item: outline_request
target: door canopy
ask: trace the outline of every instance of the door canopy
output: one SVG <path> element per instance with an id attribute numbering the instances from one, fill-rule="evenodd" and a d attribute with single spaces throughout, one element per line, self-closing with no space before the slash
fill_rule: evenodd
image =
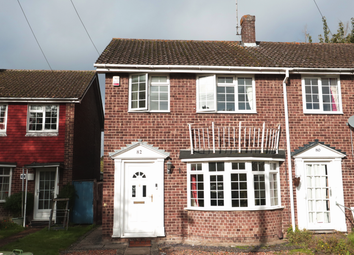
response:
<path id="1" fill-rule="evenodd" d="M 124 160 L 133 159 L 143 159 L 141 158 L 150 159 L 163 159 L 168 158 L 170 154 L 161 149 L 158 148 L 148 144 L 147 142 L 143 142 L 140 138 L 137 142 L 133 142 L 125 147 L 124 147 L 109 154 L 109 156 L 113 159 L 126 159 Z"/>

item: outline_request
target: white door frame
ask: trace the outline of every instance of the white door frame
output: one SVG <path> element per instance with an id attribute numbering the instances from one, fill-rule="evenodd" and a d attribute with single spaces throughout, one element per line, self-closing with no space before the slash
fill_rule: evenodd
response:
<path id="1" fill-rule="evenodd" d="M 294 156 L 295 162 L 295 175 L 300 178 L 300 184 L 296 189 L 296 190 L 298 225 L 299 229 L 305 229 L 321 231 L 322 230 L 334 230 L 343 232 L 347 231 L 345 216 L 345 213 L 342 207 L 336 204 L 344 205 L 343 183 L 342 178 L 342 159 L 345 155 L 329 147 L 320 143 Z M 308 202 L 307 204 L 308 194 L 306 180 L 306 164 L 326 164 L 327 166 L 330 191 L 330 205 L 331 223 L 321 225 L 320 223 L 314 224 L 309 223 L 308 208 Z"/>
<path id="2" fill-rule="evenodd" d="M 39 193 L 39 187 L 40 173 L 49 171 L 53 171 L 55 172 L 54 191 L 53 189 L 54 194 L 54 198 L 56 198 L 58 193 L 59 172 L 59 168 L 58 166 L 56 167 L 49 167 L 37 168 L 36 171 L 35 184 L 34 203 L 33 214 L 34 220 L 41 221 L 48 221 L 50 216 L 50 210 L 52 209 L 46 209 L 40 210 L 38 209 Z"/>
<path id="3" fill-rule="evenodd" d="M 164 219 L 164 161 L 169 155 L 169 154 L 143 142 L 139 141 L 130 145 L 123 149 L 110 154 L 110 156 L 114 161 L 114 185 L 113 232 L 112 237 L 126 238 L 135 237 L 135 238 L 142 237 L 150 237 L 165 236 Z M 152 221 L 155 222 L 154 229 L 150 232 L 128 233 L 124 228 L 125 224 L 126 202 L 127 196 L 125 179 L 126 181 L 126 167 L 131 163 L 151 164 L 154 175 L 154 182 L 155 187 L 154 194 L 154 213 L 152 216 Z"/>

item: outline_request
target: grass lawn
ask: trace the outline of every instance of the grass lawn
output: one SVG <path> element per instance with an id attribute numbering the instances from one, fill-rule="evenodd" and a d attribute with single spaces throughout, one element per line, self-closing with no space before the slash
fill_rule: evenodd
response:
<path id="1" fill-rule="evenodd" d="M 67 248 L 79 238 L 94 227 L 93 225 L 87 225 L 83 226 L 81 225 L 69 227 L 68 231 L 64 230 L 49 230 L 45 228 L 37 232 L 31 234 L 21 239 L 7 245 L 0 247 L 0 251 L 11 251 L 14 249 L 20 249 L 26 252 L 31 252 L 36 255 L 58 255 L 60 251 L 64 250 Z"/>
<path id="2" fill-rule="evenodd" d="M 23 227 L 12 222 L 11 220 L 7 219 L 8 220 L 4 220 L 0 221 L 0 239 L 2 239 L 8 237 L 24 230 L 24 228 Z"/>

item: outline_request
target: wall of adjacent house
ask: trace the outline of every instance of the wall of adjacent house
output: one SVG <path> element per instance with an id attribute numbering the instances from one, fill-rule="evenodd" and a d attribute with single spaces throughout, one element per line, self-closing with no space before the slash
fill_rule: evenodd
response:
<path id="1" fill-rule="evenodd" d="M 74 128 L 73 132 L 74 136 L 73 145 L 73 180 L 82 180 L 93 179 L 100 180 L 100 163 L 101 141 L 101 133 L 99 105 L 101 103 L 98 99 L 97 83 L 90 87 L 81 103 L 75 105 L 75 113 Z"/>
<path id="2" fill-rule="evenodd" d="M 27 104 L 9 103 L 8 106 L 7 135 L 0 137 L 0 162 L 7 162 L 16 163 L 17 167 L 12 171 L 12 183 L 11 190 L 13 194 L 22 190 L 22 185 L 20 179 L 20 175 L 22 172 L 22 167 L 33 163 L 64 162 L 65 138 L 65 121 L 66 109 L 65 105 L 60 105 L 59 112 L 59 129 L 58 136 L 42 136 L 36 137 L 26 136 L 27 112 L 28 107 Z M 29 181 L 29 190 L 34 190 L 34 181 Z M 34 173 L 33 168 L 28 171 Z"/>
<path id="3" fill-rule="evenodd" d="M 346 154 L 346 157 L 342 159 L 342 172 L 345 207 L 354 207 L 354 189 L 353 185 L 354 181 L 354 169 L 352 151 L 352 147 L 351 134 L 354 140 L 354 134 L 347 124 L 349 117 L 354 116 L 354 96 L 353 92 L 354 82 L 354 76 L 340 75 L 340 81 L 342 102 L 343 114 L 303 114 L 301 75 L 291 75 L 289 80 L 290 82 L 287 87 L 288 97 L 291 147 L 291 152 L 302 147 L 310 142 L 314 142 L 316 138 L 321 142 L 335 148 L 337 150 L 341 150 L 342 153 Z M 349 232 L 353 228 L 352 219 L 353 216 L 349 210 L 345 210 L 347 218 L 347 228 Z M 295 175 L 294 163 L 293 165 L 293 175 Z M 296 210 L 296 195 L 294 203 Z M 294 187 L 294 195 L 296 191 Z"/>
<path id="4" fill-rule="evenodd" d="M 263 237 L 277 238 L 281 232 L 289 226 L 290 222 L 288 178 L 286 161 L 280 164 L 281 193 L 283 209 L 260 212 L 241 211 L 229 212 L 213 212 L 208 216 L 209 212 L 191 211 L 184 210 L 187 206 L 187 175 L 186 164 L 179 159 L 180 149 L 190 149 L 188 122 L 211 128 L 212 122 L 219 126 L 238 126 L 240 120 L 243 126 L 261 127 L 264 121 L 267 127 L 274 128 L 281 124 L 280 149 L 286 149 L 283 94 L 282 82 L 284 75 L 256 75 L 256 92 L 257 114 L 238 114 L 196 113 L 196 74 L 170 74 L 170 113 L 128 113 L 128 96 L 129 74 L 106 74 L 104 161 L 104 192 L 103 203 L 107 206 L 103 206 L 103 234 L 107 237 L 112 235 L 114 190 L 114 161 L 107 155 L 139 139 L 161 149 L 169 153 L 174 169 L 173 173 L 169 175 L 165 174 L 165 227 L 167 240 L 180 240 L 184 238 L 197 238 L 206 240 L 210 238 L 222 238 L 228 236 L 229 240 L 252 240 Z M 112 75 L 119 75 L 121 79 L 121 87 L 112 87 Z M 260 219 L 254 223 L 248 218 Z M 268 228 L 264 225 L 269 223 Z M 212 234 L 209 228 L 213 229 Z"/>

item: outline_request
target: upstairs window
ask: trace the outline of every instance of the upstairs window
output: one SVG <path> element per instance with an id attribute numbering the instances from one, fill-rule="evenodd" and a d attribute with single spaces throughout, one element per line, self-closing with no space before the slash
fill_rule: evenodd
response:
<path id="1" fill-rule="evenodd" d="M 199 75 L 197 78 L 197 112 L 204 112 L 239 113 L 245 112 L 250 113 L 255 113 L 255 92 L 254 77 L 241 76 L 221 75 L 218 76 L 214 75 Z"/>
<path id="2" fill-rule="evenodd" d="M 7 167 L 1 167 L 0 165 L 0 202 L 5 202 L 6 198 L 9 197 L 11 189 L 11 175 L 12 173 L 11 168 Z"/>
<path id="3" fill-rule="evenodd" d="M 279 168 L 277 162 L 249 161 L 244 162 L 240 161 L 230 161 L 228 162 L 214 162 L 190 163 L 187 165 L 188 177 L 188 208 L 202 210 L 222 210 L 269 209 L 280 206 Z"/>
<path id="4" fill-rule="evenodd" d="M 1 105 L 0 103 L 0 135 L 2 134 L 6 134 L 7 122 L 7 105 Z"/>
<path id="5" fill-rule="evenodd" d="M 138 74 L 134 74 L 130 76 L 129 97 L 129 111 L 135 111 L 158 112 L 169 112 L 170 108 L 169 97 L 170 92 L 169 83 L 169 75 L 158 75 Z"/>
<path id="6" fill-rule="evenodd" d="M 57 105 L 30 105 L 28 108 L 28 132 L 57 132 L 58 130 L 58 118 L 59 106 Z"/>
<path id="7" fill-rule="evenodd" d="M 303 93 L 304 113 L 342 113 L 340 87 L 340 79 L 333 77 L 327 77 L 323 78 L 317 77 L 305 77 L 302 82 L 303 84 Z"/>

